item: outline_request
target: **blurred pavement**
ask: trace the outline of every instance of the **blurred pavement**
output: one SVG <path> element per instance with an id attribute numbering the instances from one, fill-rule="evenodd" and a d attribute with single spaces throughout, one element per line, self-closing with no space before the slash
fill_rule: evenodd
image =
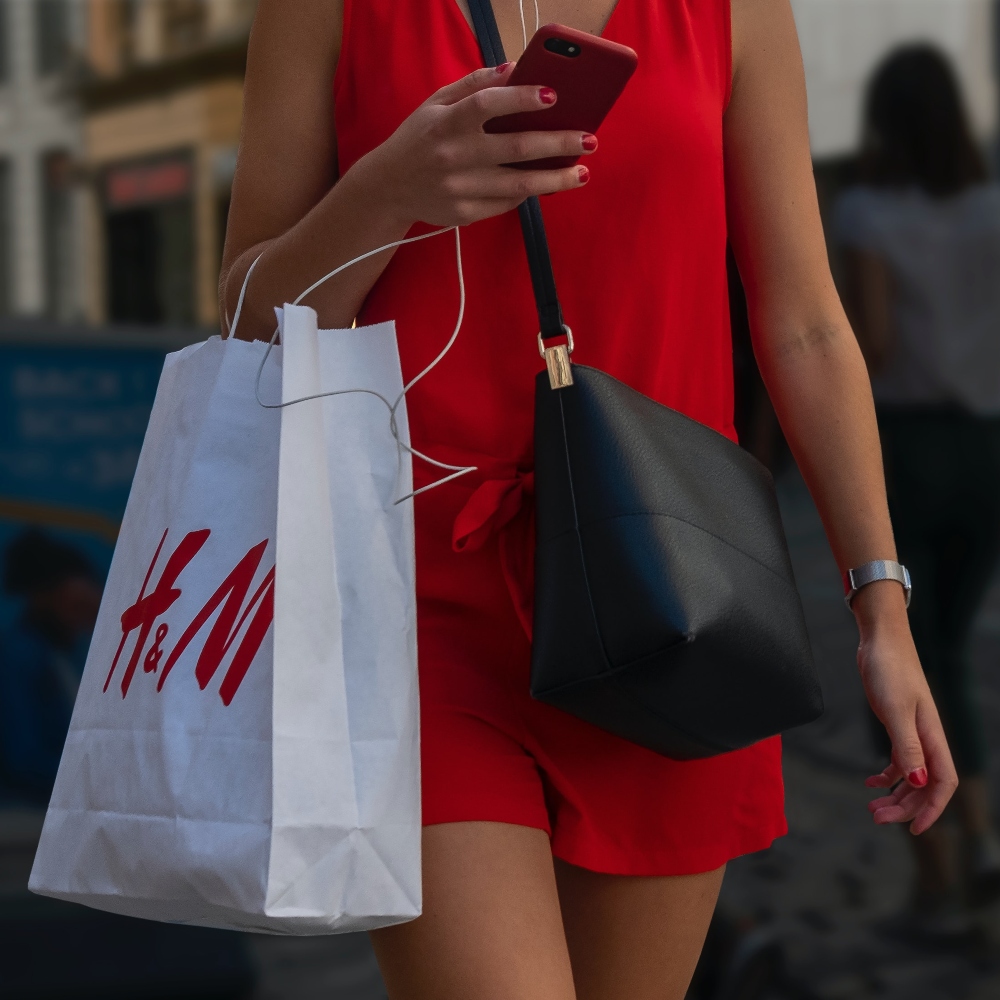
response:
<path id="1" fill-rule="evenodd" d="M 909 900 L 913 864 L 904 831 L 873 826 L 865 805 L 873 795 L 863 785 L 863 778 L 885 766 L 872 752 L 862 687 L 855 668 L 856 629 L 844 606 L 838 572 L 825 540 L 818 516 L 797 471 L 780 477 L 779 491 L 795 569 L 823 682 L 827 709 L 823 719 L 786 737 L 785 769 L 790 833 L 766 852 L 733 862 L 723 889 L 722 908 L 738 917 L 769 925 L 784 945 L 789 988 L 772 996 L 822 1000 L 996 1000 L 1000 997 L 1000 906 L 978 914 L 973 935 L 948 947 L 908 935 L 899 917 Z M 977 625 L 974 653 L 992 747 L 993 786 L 997 788 L 1000 752 L 1000 576 Z"/>
<path id="2" fill-rule="evenodd" d="M 800 478 L 793 472 L 780 477 L 779 490 L 795 567 L 824 684 L 827 711 L 822 719 L 786 738 L 786 776 L 790 833 L 770 850 L 730 864 L 719 911 L 744 926 L 761 928 L 780 939 L 785 955 L 786 981 L 767 992 L 741 994 L 738 1000 L 998 1000 L 1000 996 L 1000 905 L 978 915 L 975 935 L 947 947 L 907 936 L 898 917 L 909 897 L 912 861 L 902 830 L 874 828 L 865 807 L 869 795 L 862 778 L 880 768 L 871 750 L 862 689 L 854 666 L 855 628 L 843 604 L 838 576 L 815 511 Z M 252 1000 L 384 1000 L 385 993 L 365 934 L 315 938 L 250 937 L 259 977 Z M 1000 766 L 1000 576 L 978 624 L 974 650 L 993 749 L 994 788 Z M 27 814 L 21 819 L 8 814 L 0 856 L 0 910 L 20 908 L 39 817 Z"/>

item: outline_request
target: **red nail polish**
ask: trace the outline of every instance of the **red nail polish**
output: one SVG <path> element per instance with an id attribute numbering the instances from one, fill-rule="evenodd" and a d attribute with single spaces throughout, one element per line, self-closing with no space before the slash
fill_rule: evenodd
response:
<path id="1" fill-rule="evenodd" d="M 502 74 L 506 72 L 513 64 L 513 63 L 509 61 L 495 67 L 495 72 L 498 74 Z"/>
<path id="2" fill-rule="evenodd" d="M 539 91 L 539 98 L 542 103 L 548 105 L 555 103 L 557 94 L 552 88 L 546 87 L 542 87 Z"/>
<path id="3" fill-rule="evenodd" d="M 581 144 L 584 150 L 588 151 L 592 151 L 597 148 L 598 142 L 597 137 L 591 134 L 585 134 L 581 140 Z"/>
<path id="4" fill-rule="evenodd" d="M 928 781 L 928 774 L 925 768 L 921 767 L 911 772 L 908 776 L 909 783 L 914 787 L 921 788 L 927 785 Z"/>
<path id="5" fill-rule="evenodd" d="M 578 179 L 581 184 L 584 184 L 588 182 L 590 177 L 590 171 L 586 166 L 580 165 L 577 167 Z"/>

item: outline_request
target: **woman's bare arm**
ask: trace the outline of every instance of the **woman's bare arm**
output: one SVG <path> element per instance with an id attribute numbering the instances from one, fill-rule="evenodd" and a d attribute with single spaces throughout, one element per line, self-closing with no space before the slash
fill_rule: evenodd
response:
<path id="1" fill-rule="evenodd" d="M 285 240 L 286 253 L 273 253 L 266 266 L 259 268 L 239 325 L 242 337 L 269 337 L 273 326 L 273 306 L 293 298 L 321 274 L 326 260 L 339 255 L 350 260 L 360 226 L 349 223 L 324 232 L 322 215 L 340 217 L 350 215 L 351 198 L 342 197 L 325 212 L 316 211 L 338 178 L 333 115 L 332 82 L 340 52 L 343 12 L 342 0 L 297 0 L 293 5 L 277 0 L 260 0 L 249 43 L 240 149 L 232 194 L 220 280 L 220 297 L 224 316 L 232 317 L 244 275 L 258 253 Z M 347 282 L 366 282 L 362 267 L 341 282 L 333 298 L 350 300 Z M 376 232 L 384 230 L 388 241 L 398 237 L 398 230 L 372 220 Z M 336 315 L 338 302 L 321 302 Z"/>
<path id="2" fill-rule="evenodd" d="M 360 254 L 401 239 L 417 220 L 444 227 L 465 224 L 512 210 L 529 195 L 567 190 L 585 185 L 589 173 L 582 166 L 555 170 L 517 170 L 501 164 L 559 155 L 588 155 L 581 132 L 539 132 L 488 136 L 481 127 L 491 116 L 546 108 L 557 96 L 538 87 L 503 87 L 511 69 L 483 69 L 449 85 L 418 106 L 422 95 L 414 95 L 414 111 L 388 140 L 345 171 L 338 171 L 332 86 L 340 49 L 343 0 L 260 0 L 249 44 L 242 133 L 220 284 L 222 313 L 231 317 L 247 270 L 258 255 L 263 256 L 250 281 L 238 332 L 241 338 L 269 338 L 274 328 L 273 306 L 292 300 L 317 279 Z M 326 326 L 349 326 L 392 254 L 388 251 L 355 265 L 312 293 L 308 299 Z"/>
<path id="3" fill-rule="evenodd" d="M 865 363 L 836 292 L 828 264 L 811 167 L 804 76 L 789 0 L 733 0 L 734 89 L 724 122 L 730 236 L 746 290 L 755 352 L 782 427 L 821 514 L 835 557 L 842 571 L 874 559 L 895 559 L 896 553 L 887 507 L 878 433 Z M 861 637 L 859 662 L 869 699 L 893 741 L 893 765 L 869 783 L 883 787 L 907 778 L 897 791 L 874 805 L 878 822 L 911 821 L 914 832 L 922 832 L 941 814 L 957 783 L 943 732 L 910 636 L 902 589 L 891 581 L 866 586 L 853 601 Z M 930 783 L 921 788 L 921 768 L 930 770 Z"/>

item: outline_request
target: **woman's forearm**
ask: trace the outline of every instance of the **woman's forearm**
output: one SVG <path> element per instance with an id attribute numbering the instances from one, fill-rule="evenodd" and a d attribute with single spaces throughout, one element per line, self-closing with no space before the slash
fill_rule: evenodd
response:
<path id="1" fill-rule="evenodd" d="M 255 259 L 261 257 L 248 285 L 237 332 L 241 339 L 269 339 L 274 329 L 274 307 L 290 301 L 329 271 L 361 254 L 404 237 L 412 222 L 399 215 L 390 201 L 382 195 L 374 164 L 366 158 L 356 163 L 300 221 L 279 236 L 246 249 L 224 271 L 220 289 L 225 315 L 232 319 L 245 275 Z M 306 303 L 317 310 L 322 326 L 334 328 L 350 326 L 368 293 L 392 257 L 391 250 L 357 263 L 311 293 Z"/>
<path id="2" fill-rule="evenodd" d="M 895 547 L 887 507 L 880 445 L 869 381 L 863 358 L 851 330 L 842 314 L 815 328 L 781 336 L 758 337 L 756 347 L 761 371 L 787 439 L 821 515 L 838 565 L 844 570 L 873 559 L 895 558 Z"/>

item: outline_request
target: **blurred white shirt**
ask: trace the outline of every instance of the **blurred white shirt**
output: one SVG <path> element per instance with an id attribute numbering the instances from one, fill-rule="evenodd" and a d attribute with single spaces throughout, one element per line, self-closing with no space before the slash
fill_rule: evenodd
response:
<path id="1" fill-rule="evenodd" d="M 893 314 L 897 344 L 883 371 L 871 381 L 877 403 L 895 405 L 956 403 L 978 415 L 1000 415 L 1000 186 L 985 183 L 948 198 L 933 198 L 918 188 L 886 189 L 858 186 L 845 191 L 835 206 L 833 224 L 835 239 L 844 246 L 871 252 L 888 262 L 894 285 Z"/>

